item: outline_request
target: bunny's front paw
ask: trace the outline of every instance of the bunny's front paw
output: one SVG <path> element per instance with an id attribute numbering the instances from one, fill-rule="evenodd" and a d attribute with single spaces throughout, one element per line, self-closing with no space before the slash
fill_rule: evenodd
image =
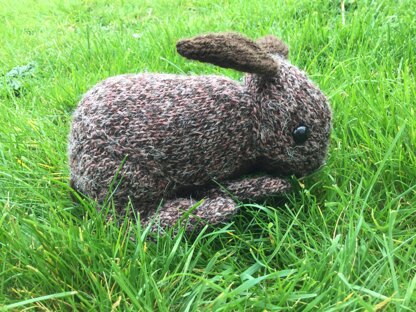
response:
<path id="1" fill-rule="evenodd" d="M 286 180 L 273 177 L 264 176 L 260 177 L 246 178 L 240 180 L 228 182 L 224 183 L 223 186 L 226 190 L 222 189 L 221 192 L 229 192 L 239 200 L 256 199 L 260 199 L 268 196 L 275 195 L 281 195 L 291 189 L 291 184 Z"/>

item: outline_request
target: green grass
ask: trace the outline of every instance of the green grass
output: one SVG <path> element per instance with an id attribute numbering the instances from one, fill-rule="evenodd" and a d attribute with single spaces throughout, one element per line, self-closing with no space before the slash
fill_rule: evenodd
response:
<path id="1" fill-rule="evenodd" d="M 394 1 L 345 1 L 345 11 L 341 11 L 341 1 L 217 1 L 197 0 L 56 1 L 2 0 L 0 7 L 0 310 L 19 310 L 31 308 L 48 311 L 70 310 L 87 311 L 198 311 L 202 310 L 231 311 L 295 310 L 304 311 L 412 311 L 416 305 L 416 87 L 415 79 L 416 2 L 412 0 Z M 188 238 L 181 230 L 175 238 L 154 236 L 127 219 L 109 223 L 90 203 L 75 204 L 70 199 L 66 147 L 71 115 L 83 93 L 101 79 L 121 73 L 146 71 L 179 73 L 218 74 L 240 79 L 240 73 L 186 60 L 175 54 L 175 41 L 180 38 L 211 31 L 237 30 L 254 38 L 270 33 L 283 38 L 290 48 L 290 61 L 309 73 L 331 100 L 334 113 L 333 133 L 327 166 L 319 172 L 301 181 L 304 187 L 288 195 L 285 202 L 246 204 L 232 223 Z M 15 94 L 3 76 L 14 67 L 36 62 L 35 72 L 19 79 L 22 88 Z"/>

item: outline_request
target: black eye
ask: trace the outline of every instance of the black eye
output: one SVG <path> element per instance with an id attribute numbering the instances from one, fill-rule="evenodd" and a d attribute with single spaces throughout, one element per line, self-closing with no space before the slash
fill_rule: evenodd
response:
<path id="1" fill-rule="evenodd" d="M 302 144 L 309 138 L 310 132 L 309 128 L 307 126 L 303 125 L 299 125 L 293 132 L 293 138 L 296 144 L 298 145 Z"/>

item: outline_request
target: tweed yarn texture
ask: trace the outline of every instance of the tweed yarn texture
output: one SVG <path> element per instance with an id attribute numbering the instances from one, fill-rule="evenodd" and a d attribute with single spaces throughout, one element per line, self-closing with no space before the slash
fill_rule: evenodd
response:
<path id="1" fill-rule="evenodd" d="M 226 33 L 201 36 L 178 43 L 178 52 L 190 58 L 249 72 L 242 83 L 220 76 L 193 76 L 162 74 L 128 74 L 109 78 L 99 83 L 85 94 L 74 113 L 69 139 L 69 158 L 71 186 L 75 189 L 103 204 L 110 191 L 117 210 L 122 215 L 129 200 L 145 224 L 155 219 L 162 228 L 173 226 L 200 198 L 205 201 L 194 210 L 186 221 L 190 231 L 204 224 L 215 224 L 229 220 L 238 210 L 235 200 L 257 199 L 273 194 L 278 195 L 290 190 L 290 183 L 284 178 L 291 175 L 302 176 L 319 168 L 324 162 L 328 146 L 331 124 L 331 112 L 326 98 L 305 74 L 287 60 L 287 47 L 279 40 L 272 36 L 261 38 L 257 43 L 240 35 Z M 308 127 L 308 138 L 302 145 L 295 142 L 293 132 L 300 127 Z M 223 62 L 214 58 L 215 51 L 223 56 Z M 251 47 L 245 55 L 242 46 Z M 163 199 L 163 205 L 157 209 Z M 255 177 L 260 172 L 264 175 Z"/>

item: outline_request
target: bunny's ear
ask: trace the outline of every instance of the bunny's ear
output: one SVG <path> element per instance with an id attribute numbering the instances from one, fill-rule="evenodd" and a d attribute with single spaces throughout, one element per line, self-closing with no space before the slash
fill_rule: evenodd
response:
<path id="1" fill-rule="evenodd" d="M 259 74 L 260 75 L 271 76 L 276 74 L 279 69 L 279 63 L 255 42 L 237 33 L 217 33 L 198 36 L 190 39 L 186 39 L 178 41 L 176 47 L 179 54 L 189 59 L 210 63 L 225 68 L 231 68 L 239 71 Z"/>
<path id="2" fill-rule="evenodd" d="M 285 43 L 274 36 L 273 35 L 270 35 L 263 37 L 256 40 L 256 42 L 262 49 L 268 53 L 273 54 L 278 54 L 287 59 L 288 57 L 289 50 Z"/>

